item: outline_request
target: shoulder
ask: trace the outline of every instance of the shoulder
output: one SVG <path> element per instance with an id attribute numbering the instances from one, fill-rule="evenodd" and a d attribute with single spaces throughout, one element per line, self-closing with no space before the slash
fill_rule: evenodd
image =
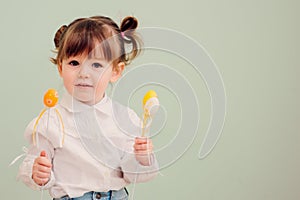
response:
<path id="1" fill-rule="evenodd" d="M 141 128 L 141 121 L 135 111 L 127 106 L 123 105 L 118 102 L 114 101 L 113 100 L 111 105 L 112 112 L 111 110 L 113 120 L 121 130 L 127 134 L 131 135 L 131 136 L 135 137 L 138 135 L 139 135 Z"/>
<path id="2" fill-rule="evenodd" d="M 110 100 L 111 102 L 111 106 L 113 114 L 125 114 L 129 116 L 132 116 L 137 117 L 137 115 L 135 111 L 129 107 L 122 104 L 116 101 Z"/>
<path id="3" fill-rule="evenodd" d="M 28 125 L 25 130 L 25 137 L 29 142 L 30 143 L 36 143 L 36 141 L 42 137 L 45 138 L 51 142 L 54 147 L 58 147 L 61 146 L 62 135 L 61 133 L 62 129 L 62 125 L 60 117 L 57 113 L 57 109 L 58 108 L 55 107 L 51 108 L 42 110 L 38 117 L 34 118 Z"/>
<path id="4" fill-rule="evenodd" d="M 140 119 L 134 110 L 125 105 L 121 104 L 118 102 L 111 100 L 112 104 L 111 102 L 112 113 L 113 117 L 125 120 L 126 119 L 128 119 L 132 121 L 132 123 L 138 123 L 135 125 L 139 125 L 140 123 Z"/>

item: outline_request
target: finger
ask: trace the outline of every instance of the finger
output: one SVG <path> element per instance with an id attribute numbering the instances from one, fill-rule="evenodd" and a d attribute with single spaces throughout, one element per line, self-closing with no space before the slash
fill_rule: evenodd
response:
<path id="1" fill-rule="evenodd" d="M 135 155 L 146 157 L 145 156 L 147 157 L 152 154 L 152 151 L 134 151 Z"/>
<path id="2" fill-rule="evenodd" d="M 136 139 L 135 141 L 135 145 L 147 144 L 151 144 L 152 146 L 152 140 L 148 138 L 146 139 Z"/>
<path id="3" fill-rule="evenodd" d="M 140 144 L 148 143 L 148 142 L 152 140 L 146 137 L 144 137 L 140 138 L 142 137 L 138 137 L 136 138 L 135 139 L 135 143 Z"/>
<path id="4" fill-rule="evenodd" d="M 50 173 L 51 172 L 51 168 L 50 167 L 46 167 L 41 165 L 38 165 L 35 169 L 37 170 L 35 171 L 46 173 Z"/>
<path id="5" fill-rule="evenodd" d="M 46 184 L 49 180 L 49 178 L 40 178 L 36 177 L 33 179 L 35 182 L 35 183 L 41 186 Z"/>
<path id="6" fill-rule="evenodd" d="M 146 149 L 134 149 L 134 152 L 138 153 L 149 152 L 153 152 L 153 148 L 148 148 Z"/>
<path id="7" fill-rule="evenodd" d="M 51 162 L 48 158 L 44 157 L 39 157 L 36 159 L 36 163 L 40 165 L 42 165 L 46 167 L 50 167 L 51 169 L 52 165 Z"/>
<path id="8" fill-rule="evenodd" d="M 50 178 L 51 174 L 50 173 L 46 173 L 39 171 L 35 173 L 35 176 L 38 178 L 42 179 L 46 178 Z"/>
<path id="9" fill-rule="evenodd" d="M 40 156 L 43 157 L 47 157 L 46 152 L 45 150 L 44 150 L 40 152 Z"/>
<path id="10" fill-rule="evenodd" d="M 138 145 L 134 145 L 134 149 L 138 151 L 142 151 L 151 150 L 153 149 L 153 145 L 151 144 L 140 144 Z"/>
<path id="11" fill-rule="evenodd" d="M 147 153 L 145 154 L 149 153 L 152 153 L 154 151 L 151 149 L 142 149 L 136 150 L 135 148 L 134 152 L 137 154 L 142 154 Z"/>

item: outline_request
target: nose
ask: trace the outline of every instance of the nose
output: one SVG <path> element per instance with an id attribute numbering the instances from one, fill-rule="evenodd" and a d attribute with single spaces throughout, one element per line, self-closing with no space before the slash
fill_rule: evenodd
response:
<path id="1" fill-rule="evenodd" d="M 78 77 L 81 78 L 89 78 L 90 77 L 89 70 L 87 65 L 82 65 L 80 71 L 78 73 Z"/>

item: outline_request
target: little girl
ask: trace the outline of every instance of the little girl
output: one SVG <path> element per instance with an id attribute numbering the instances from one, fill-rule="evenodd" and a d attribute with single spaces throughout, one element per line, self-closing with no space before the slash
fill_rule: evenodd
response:
<path id="1" fill-rule="evenodd" d="M 145 182 L 156 176 L 158 169 L 158 165 L 153 152 L 152 142 L 150 139 L 138 137 L 140 121 L 134 111 L 111 100 L 105 93 L 108 83 L 117 81 L 126 65 L 140 53 L 141 42 L 135 31 L 138 23 L 135 17 L 126 17 L 121 23 L 120 28 L 111 18 L 100 16 L 76 19 L 68 25 L 62 26 L 57 32 L 54 41 L 58 55 L 51 61 L 57 65 L 58 71 L 63 80 L 64 86 L 67 92 L 56 107 L 48 110 L 48 114 L 39 120 L 39 124 L 36 131 L 34 126 L 36 118 L 26 127 L 25 136 L 30 142 L 29 150 L 20 168 L 18 176 L 25 184 L 34 189 L 48 189 L 52 198 L 62 200 L 70 199 L 81 200 L 104 199 L 111 200 L 128 199 L 128 194 L 125 186 L 133 182 Z M 56 110 L 62 115 L 63 126 L 58 122 Z M 37 132 L 37 142 L 32 141 L 31 137 L 33 130 Z M 124 125 L 132 128 L 124 128 Z M 130 47 L 129 51 L 126 45 Z"/>

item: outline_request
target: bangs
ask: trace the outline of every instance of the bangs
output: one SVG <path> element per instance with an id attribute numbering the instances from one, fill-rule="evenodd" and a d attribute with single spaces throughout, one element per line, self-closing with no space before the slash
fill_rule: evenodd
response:
<path id="1" fill-rule="evenodd" d="M 83 21 L 73 27 L 73 30 L 69 30 L 68 36 L 64 42 L 63 49 L 61 49 L 61 54 L 62 52 L 61 58 L 63 59 L 79 55 L 86 54 L 89 58 L 94 57 L 103 59 L 107 61 L 111 61 L 119 56 L 115 55 L 115 50 L 121 48 L 115 48 L 119 46 L 117 41 L 113 37 L 111 32 L 106 25 L 100 24 L 94 21 Z"/>

